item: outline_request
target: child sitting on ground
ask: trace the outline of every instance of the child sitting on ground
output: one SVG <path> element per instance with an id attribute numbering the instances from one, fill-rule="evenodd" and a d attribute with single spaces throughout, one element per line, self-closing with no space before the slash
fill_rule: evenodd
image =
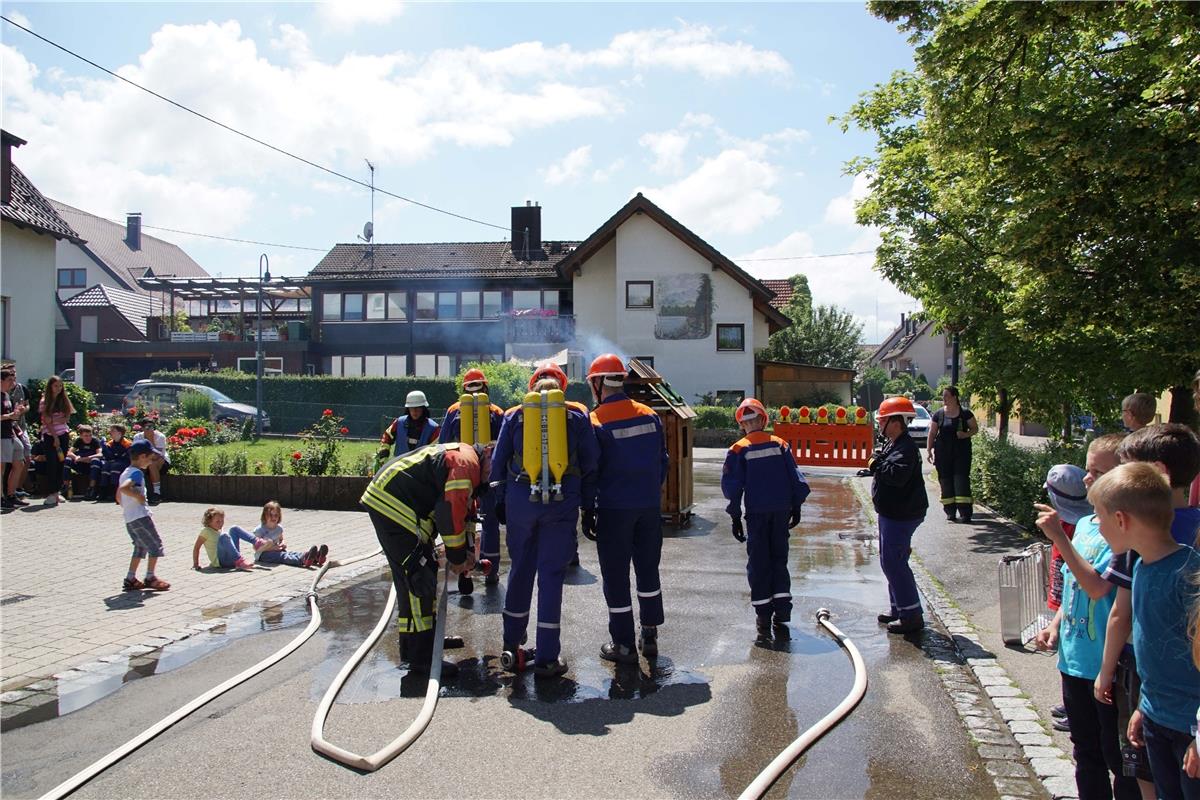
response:
<path id="1" fill-rule="evenodd" d="M 154 591 L 164 591 L 170 588 L 169 584 L 155 576 L 157 559 L 165 555 L 161 539 L 155 528 L 150 511 L 146 504 L 146 482 L 144 471 L 154 454 L 148 444 L 140 444 L 129 448 L 130 465 L 121 473 L 117 487 L 117 501 L 122 509 L 127 531 L 133 542 L 134 550 L 123 586 L 124 591 L 148 589 Z M 136 579 L 136 572 L 142 557 L 148 557 L 147 568 L 144 582 Z"/>
<path id="2" fill-rule="evenodd" d="M 1191 729 L 1200 706 L 1200 673 L 1192 659 L 1192 644 L 1188 638 L 1188 616 L 1195 597 L 1194 577 L 1200 569 L 1200 554 L 1171 535 L 1176 514 L 1173 489 L 1159 469 L 1148 463 L 1125 463 L 1098 480 L 1089 493 L 1099 519 L 1101 532 L 1114 551 L 1138 553 L 1132 571 L 1133 644 L 1140 683 L 1140 699 L 1128 725 L 1127 736 L 1134 748 L 1144 748 L 1158 798 L 1188 800 L 1200 797 L 1200 780 L 1184 772 L 1185 754 L 1192 740 Z"/>
<path id="3" fill-rule="evenodd" d="M 271 564 L 284 564 L 301 567 L 322 566 L 326 563 L 329 547 L 324 544 L 311 546 L 306 552 L 288 551 L 283 537 L 284 533 L 281 523 L 282 513 L 280 504 L 276 501 L 270 501 L 264 505 L 260 519 L 261 523 L 251 534 L 238 526 L 231 526 L 230 533 L 236 547 L 240 548 L 240 541 L 246 541 L 255 547 L 255 562 Z"/>
<path id="4" fill-rule="evenodd" d="M 217 508 L 210 507 L 204 512 L 202 529 L 193 547 L 193 570 L 200 570 L 199 559 L 200 548 L 204 547 L 208 555 L 211 567 L 220 568 L 233 568 L 245 571 L 252 571 L 255 565 L 241 556 L 230 535 L 222 531 L 225 519 L 225 513 Z M 148 441 L 145 446 L 152 453 Z M 140 441 L 136 446 L 142 446 Z"/>

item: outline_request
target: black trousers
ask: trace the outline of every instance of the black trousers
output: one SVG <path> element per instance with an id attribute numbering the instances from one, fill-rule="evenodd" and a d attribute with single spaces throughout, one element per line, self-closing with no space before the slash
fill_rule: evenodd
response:
<path id="1" fill-rule="evenodd" d="M 417 535 L 397 522 L 369 508 L 368 513 L 391 569 L 392 579 L 398 595 L 398 626 L 400 635 L 430 633 L 428 637 L 432 642 L 432 632 L 434 625 L 434 605 L 436 598 L 419 598 L 410 591 L 407 581 L 404 562 L 416 547 L 424 548 L 426 557 L 433 559 L 433 550 L 430 543 L 421 541 Z"/>
<path id="2" fill-rule="evenodd" d="M 973 508 L 973 500 L 970 481 L 971 451 L 967 448 L 959 445 L 952 449 L 944 447 L 935 448 L 935 467 L 937 472 L 943 509 L 949 519 L 955 519 L 956 510 L 963 520 L 968 521 L 972 518 Z"/>
<path id="3" fill-rule="evenodd" d="M 1093 696 L 1093 680 L 1075 677 L 1060 673 L 1062 681 L 1062 698 L 1070 724 L 1070 737 L 1073 743 L 1073 754 L 1076 765 L 1075 775 L 1080 800 L 1140 800 L 1141 795 L 1136 780 L 1123 774 L 1117 723 L 1116 705 L 1099 703 Z"/>

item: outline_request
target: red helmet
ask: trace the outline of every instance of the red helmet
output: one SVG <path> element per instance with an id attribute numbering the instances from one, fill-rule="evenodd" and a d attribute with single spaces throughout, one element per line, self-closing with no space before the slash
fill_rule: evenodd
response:
<path id="1" fill-rule="evenodd" d="M 747 398 L 740 404 L 735 413 L 735 419 L 739 424 L 745 419 L 752 419 L 760 415 L 765 421 L 768 417 L 766 409 L 760 401 L 754 398 Z"/>
<path id="2" fill-rule="evenodd" d="M 912 402 L 909 398 L 902 396 L 898 396 L 884 399 L 876 412 L 876 419 L 879 420 L 898 415 L 904 417 L 906 422 L 916 416 L 916 412 Z"/>
<path id="3" fill-rule="evenodd" d="M 603 378 L 603 384 L 612 387 L 619 387 L 623 385 L 627 372 L 625 365 L 620 357 L 611 353 L 606 353 L 595 358 L 589 368 L 587 375 L 589 381 L 594 378 Z"/>
<path id="4" fill-rule="evenodd" d="M 472 368 L 465 373 L 463 377 L 463 387 L 466 391 L 468 384 L 482 384 L 485 388 L 487 385 L 487 380 L 482 370 L 476 368 Z"/>
<path id="5" fill-rule="evenodd" d="M 535 369 L 529 381 L 528 388 L 532 391 L 536 383 L 543 378 L 554 378 L 559 384 L 561 390 L 565 391 L 567 386 L 568 381 L 567 376 L 559 366 L 552 362 L 543 362 L 535 367 Z"/>

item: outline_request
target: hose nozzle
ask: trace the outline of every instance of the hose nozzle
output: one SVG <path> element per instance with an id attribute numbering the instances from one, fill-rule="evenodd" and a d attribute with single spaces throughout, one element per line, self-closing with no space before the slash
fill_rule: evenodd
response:
<path id="1" fill-rule="evenodd" d="M 815 615 L 818 622 L 824 620 L 828 620 L 831 616 L 831 612 L 826 608 L 823 607 L 818 609 Z"/>

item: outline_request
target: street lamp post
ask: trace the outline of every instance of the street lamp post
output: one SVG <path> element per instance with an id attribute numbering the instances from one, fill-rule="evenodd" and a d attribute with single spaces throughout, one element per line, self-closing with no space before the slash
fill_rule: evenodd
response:
<path id="1" fill-rule="evenodd" d="M 256 438 L 261 438 L 263 431 L 263 404 L 262 387 L 264 364 L 262 323 L 262 304 L 264 280 L 268 282 L 272 279 L 269 272 L 269 259 L 265 253 L 260 255 L 258 288 L 256 309 L 257 313 L 256 356 Z M 266 268 L 264 274 L 264 264 Z"/>

